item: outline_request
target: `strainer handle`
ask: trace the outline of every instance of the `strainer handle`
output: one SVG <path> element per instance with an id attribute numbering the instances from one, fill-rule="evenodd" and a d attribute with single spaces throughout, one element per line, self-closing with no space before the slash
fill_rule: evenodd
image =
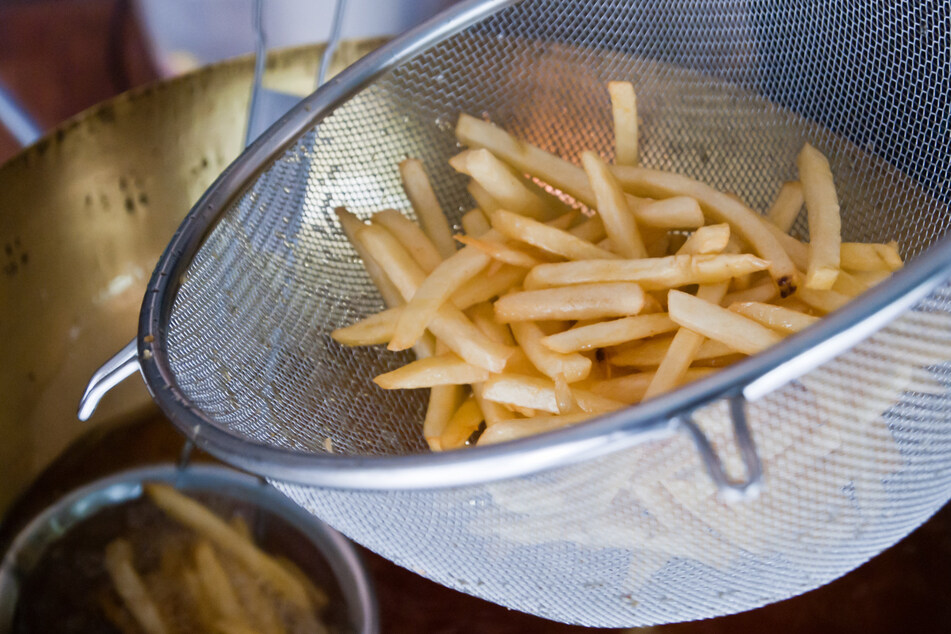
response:
<path id="1" fill-rule="evenodd" d="M 79 420 L 84 421 L 88 420 L 95 410 L 103 396 L 114 387 L 134 373 L 139 369 L 137 340 L 133 339 L 94 373 L 89 382 L 81 399 L 78 414 Z"/>
<path id="2" fill-rule="evenodd" d="M 746 400 L 741 394 L 728 399 L 735 441 L 738 447 L 746 472 L 744 480 L 733 480 L 727 474 L 719 457 L 708 438 L 689 414 L 679 417 L 679 423 L 694 443 L 708 473 L 717 488 L 720 495 L 726 502 L 754 499 L 760 491 L 763 477 L 762 466 L 747 422 L 746 411 Z"/>

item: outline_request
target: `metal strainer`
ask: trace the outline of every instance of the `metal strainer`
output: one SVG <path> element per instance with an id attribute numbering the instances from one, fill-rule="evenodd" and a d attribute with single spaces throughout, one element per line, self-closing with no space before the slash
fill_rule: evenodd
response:
<path id="1" fill-rule="evenodd" d="M 114 360 L 111 370 L 137 362 L 157 402 L 184 433 L 220 458 L 269 478 L 288 496 L 361 544 L 440 583 L 524 611 L 562 621 L 601 626 L 629 626 L 704 618 L 745 610 L 807 591 L 844 574 L 913 530 L 951 497 L 951 244 L 940 239 L 950 224 L 951 15 L 943 3 L 797 3 L 496 0 L 465 3 L 360 61 L 296 107 L 233 163 L 192 210 L 159 263 L 144 301 L 136 350 Z M 445 164 L 458 149 L 451 129 L 459 112 L 484 116 L 550 151 L 574 159 L 583 147 L 611 154 L 611 120 L 605 81 L 629 78 L 638 90 L 643 164 L 690 174 L 765 209 L 783 181 L 795 178 L 795 154 L 807 139 L 830 157 L 842 206 L 844 237 L 856 241 L 898 240 L 909 265 L 890 280 L 783 344 L 663 397 L 576 427 L 500 446 L 429 454 L 419 433 L 426 393 L 382 392 L 369 379 L 409 360 L 374 349 L 344 349 L 331 340 L 331 330 L 384 307 L 331 213 L 338 204 L 365 215 L 384 207 L 409 208 L 394 165 L 408 155 L 423 159 L 451 223 L 471 204 L 462 179 Z"/>

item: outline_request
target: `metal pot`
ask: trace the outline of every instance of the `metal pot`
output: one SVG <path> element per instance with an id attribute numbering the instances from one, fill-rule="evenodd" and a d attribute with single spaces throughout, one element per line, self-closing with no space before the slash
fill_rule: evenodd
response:
<path id="1" fill-rule="evenodd" d="M 249 57 L 207 67 L 187 75 L 134 90 L 77 114 L 0 168 L 0 344 L 4 353 L 0 379 L 0 518 L 13 500 L 58 455 L 91 427 L 76 420 L 76 407 L 88 378 L 104 360 L 133 337 L 147 277 L 180 221 L 199 196 L 242 149 L 253 68 Z M 265 86 L 302 95 L 311 92 L 323 46 L 311 46 L 271 54 Z M 92 422 L 97 426 L 117 425 L 155 409 L 140 381 L 127 381 L 106 397 Z M 339 70 L 382 43 L 378 39 L 341 42 L 331 72 Z"/>

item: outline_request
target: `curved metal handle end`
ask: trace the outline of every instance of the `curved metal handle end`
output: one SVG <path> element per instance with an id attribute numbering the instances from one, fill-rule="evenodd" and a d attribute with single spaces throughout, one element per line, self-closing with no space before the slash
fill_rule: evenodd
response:
<path id="1" fill-rule="evenodd" d="M 725 471 L 722 462 L 706 436 L 689 415 L 680 419 L 681 424 L 690 436 L 696 447 L 704 464 L 722 499 L 728 503 L 753 499 L 759 495 L 763 481 L 762 465 L 747 423 L 745 407 L 746 401 L 741 395 L 730 399 L 730 410 L 735 438 L 746 472 L 745 480 L 731 480 Z"/>
<path id="2" fill-rule="evenodd" d="M 133 339 L 93 374 L 80 401 L 77 415 L 80 421 L 87 421 L 92 415 L 104 395 L 121 382 L 139 369 L 137 340 Z"/>

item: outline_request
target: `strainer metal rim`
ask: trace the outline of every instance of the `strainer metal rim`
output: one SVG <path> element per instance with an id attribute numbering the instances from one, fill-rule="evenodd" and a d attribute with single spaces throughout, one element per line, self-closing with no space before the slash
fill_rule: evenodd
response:
<path id="1" fill-rule="evenodd" d="M 402 490 L 462 486 L 526 475 L 587 460 L 677 432 L 693 410 L 723 398 L 759 399 L 827 361 L 874 333 L 919 301 L 951 275 L 951 237 L 944 236 L 902 270 L 835 313 L 768 350 L 656 399 L 576 426 L 496 446 L 477 447 L 463 451 L 402 456 L 358 457 L 308 454 L 254 443 L 218 426 L 193 405 L 177 385 L 167 357 L 167 326 L 183 272 L 221 215 L 260 171 L 295 141 L 375 77 L 494 12 L 520 0 L 469 0 L 434 18 L 371 53 L 312 93 L 269 129 L 222 173 L 186 216 L 155 268 L 142 303 L 137 341 L 140 370 L 153 397 L 172 422 L 196 444 L 225 461 L 263 476 L 302 484 L 347 489 Z"/>

